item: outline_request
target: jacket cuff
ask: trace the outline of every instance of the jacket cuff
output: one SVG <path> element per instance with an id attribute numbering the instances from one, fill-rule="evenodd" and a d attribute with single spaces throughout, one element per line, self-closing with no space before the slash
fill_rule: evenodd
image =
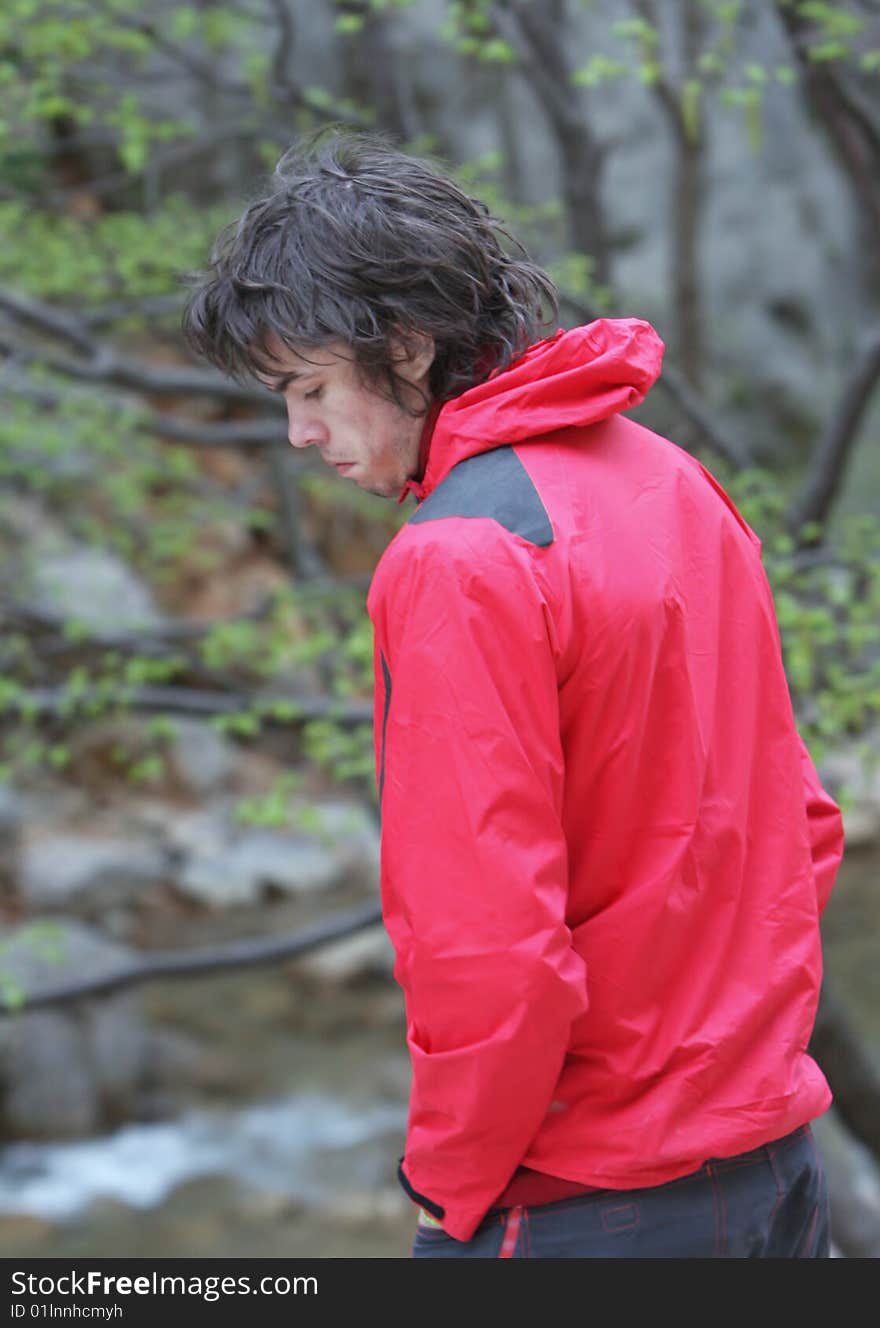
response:
<path id="1" fill-rule="evenodd" d="M 404 1190 L 410 1198 L 427 1212 L 438 1219 L 442 1219 L 445 1214 L 445 1209 L 428 1198 L 414 1190 L 403 1170 L 404 1157 L 400 1157 L 397 1173 L 398 1180 Z"/>

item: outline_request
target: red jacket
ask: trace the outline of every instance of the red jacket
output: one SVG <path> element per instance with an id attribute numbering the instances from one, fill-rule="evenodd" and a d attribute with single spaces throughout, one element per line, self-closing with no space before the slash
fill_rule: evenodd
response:
<path id="1" fill-rule="evenodd" d="M 467 1240 L 519 1165 L 588 1185 L 625 1189 L 661 1183 L 786 1134 L 829 1106 L 828 1084 L 807 1052 L 822 974 L 818 921 L 844 849 L 840 810 L 823 789 L 796 728 L 760 542 L 711 474 L 690 454 L 618 413 L 638 404 L 659 374 L 663 343 L 642 320 L 602 320 L 538 343 L 510 368 L 446 404 L 435 421 L 424 480 L 410 485 L 421 502 L 380 560 L 367 601 L 375 630 L 377 771 L 381 797 L 383 909 L 405 998 L 413 1078 L 402 1180 L 453 1237 Z"/>

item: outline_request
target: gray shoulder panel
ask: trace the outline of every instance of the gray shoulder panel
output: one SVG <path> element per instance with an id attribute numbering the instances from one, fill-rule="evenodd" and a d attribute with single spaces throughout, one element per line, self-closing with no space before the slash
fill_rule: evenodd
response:
<path id="1" fill-rule="evenodd" d="M 511 532 L 540 547 L 547 547 L 554 541 L 553 531 L 547 512 L 529 475 L 510 445 L 505 445 L 466 459 L 458 463 L 415 511 L 407 524 L 415 524 L 448 517 L 480 517 L 494 520 Z"/>

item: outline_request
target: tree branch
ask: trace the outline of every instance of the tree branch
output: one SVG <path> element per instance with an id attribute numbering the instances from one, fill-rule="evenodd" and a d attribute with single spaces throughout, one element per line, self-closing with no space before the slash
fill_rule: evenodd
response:
<path id="1" fill-rule="evenodd" d="M 96 977 L 65 983 L 26 995 L 23 1003 L 11 1009 L 0 1003 L 0 1020 L 85 998 L 102 997 L 153 980 L 197 976 L 280 962 L 298 957 L 375 925 L 383 919 L 379 905 L 372 904 L 340 914 L 332 919 L 309 926 L 289 937 L 235 942 L 224 946 L 152 953 L 150 957 L 130 967 Z"/>
<path id="2" fill-rule="evenodd" d="M 145 296 L 108 302 L 107 304 L 83 310 L 80 315 L 82 325 L 90 328 L 112 323 L 124 318 L 136 316 L 146 318 L 159 317 L 180 312 L 181 306 L 181 297 L 179 292 L 161 295 Z"/>
<path id="3" fill-rule="evenodd" d="M 569 129 L 580 126 L 582 119 L 577 110 L 577 100 L 566 78 L 560 79 L 558 69 L 552 70 L 547 67 L 546 50 L 542 52 L 537 46 L 533 27 L 527 27 L 524 14 L 500 0 L 491 6 L 491 16 L 499 35 L 516 53 L 520 66 L 548 115 L 555 124 Z"/>
<path id="4" fill-rule="evenodd" d="M 838 76 L 832 71 L 830 62 L 815 63 L 809 60 L 810 21 L 796 7 L 783 0 L 775 0 L 774 7 L 800 69 L 806 95 L 818 112 L 822 124 L 836 149 L 838 158 L 862 207 L 868 214 L 875 233 L 880 226 L 880 138 L 877 125 L 860 98 L 848 94 Z"/>
<path id="5" fill-rule="evenodd" d="M 14 316 L 17 321 L 27 326 L 32 326 L 69 345 L 96 360 L 100 355 L 99 346 L 80 321 L 73 314 L 32 298 L 0 287 L 0 309 Z"/>
<path id="6" fill-rule="evenodd" d="M 880 374 L 880 324 L 868 335 L 845 384 L 824 436 L 818 444 L 810 472 L 801 490 L 786 515 L 786 527 L 795 537 L 806 522 L 825 523 L 842 485 L 848 460 Z M 801 541 L 806 544 L 815 543 L 816 539 Z"/>
<path id="7" fill-rule="evenodd" d="M 202 424 L 183 420 L 161 413 L 154 413 L 145 422 L 145 427 L 154 435 L 192 446 L 218 448 L 237 448 L 248 447 L 271 448 L 279 442 L 284 442 L 284 426 L 282 418 L 267 417 Z M 303 467 L 299 465 L 297 478 L 301 477 Z M 296 465 L 297 458 L 292 455 L 292 459 Z"/>
<path id="8" fill-rule="evenodd" d="M 288 564 L 295 580 L 305 581 L 327 573 L 327 566 L 315 547 L 305 536 L 305 515 L 299 483 L 302 473 L 301 464 L 279 429 L 267 451 L 267 459 L 278 503 L 278 514 L 281 537 Z"/>
<path id="9" fill-rule="evenodd" d="M 189 395 L 213 396 L 227 400 L 266 406 L 266 394 L 258 389 L 242 386 L 216 372 L 167 366 L 160 370 L 145 367 L 127 359 L 92 337 L 83 323 L 72 315 L 55 309 L 41 301 L 0 289 L 0 308 L 4 308 L 19 321 L 63 340 L 90 357 L 87 363 L 67 360 L 15 342 L 0 340 L 0 351 L 25 363 L 39 363 L 67 376 L 93 382 L 109 382 L 153 395 Z"/>
<path id="10" fill-rule="evenodd" d="M 165 412 L 156 412 L 140 417 L 137 427 L 157 437 L 197 447 L 224 448 L 268 448 L 284 440 L 284 425 L 283 410 L 277 414 L 224 421 L 206 422 L 183 419 Z M 63 402 L 63 397 L 58 393 L 29 381 L 2 382 L 9 375 L 2 373 L 0 380 L 6 393 L 26 399 L 46 410 L 58 410 Z M 306 466 L 299 463 L 300 475 Z"/>
<path id="11" fill-rule="evenodd" d="M 677 137 L 681 140 L 687 140 L 686 127 L 682 110 L 679 92 L 666 76 L 666 71 L 661 67 L 660 73 L 652 84 L 651 88 L 667 115 Z M 635 8 L 644 22 L 648 23 L 659 34 L 659 21 L 653 0 L 631 0 Z"/>
<path id="12" fill-rule="evenodd" d="M 277 25 L 277 38 L 272 60 L 272 82 L 274 87 L 287 89 L 290 60 L 295 42 L 295 32 L 292 14 L 287 0 L 269 0 Z"/>
<path id="13" fill-rule="evenodd" d="M 294 695 L 236 694 L 219 691 L 204 692 L 183 687 L 163 686 L 128 687 L 121 684 L 117 689 L 109 690 L 99 687 L 86 687 L 72 694 L 61 689 L 29 689 L 8 699 L 6 714 L 16 710 L 37 717 L 56 717 L 71 709 L 98 704 L 102 709 L 118 707 L 144 712 L 163 712 L 213 717 L 257 710 L 264 725 L 270 727 L 328 719 L 347 726 L 372 724 L 373 703 L 346 702 L 329 697 L 307 697 Z M 291 713 L 282 719 L 263 708 L 288 707 Z"/>
<path id="14" fill-rule="evenodd" d="M 520 66 L 544 111 L 553 130 L 560 158 L 570 246 L 575 252 L 591 256 L 595 265 L 595 280 L 601 284 L 608 284 L 610 277 L 610 252 L 606 222 L 601 203 L 600 183 L 605 151 L 592 132 L 583 94 L 573 86 L 559 6 L 541 7 L 528 3 L 519 6 L 499 0 L 489 10 L 499 33 L 518 54 Z"/>

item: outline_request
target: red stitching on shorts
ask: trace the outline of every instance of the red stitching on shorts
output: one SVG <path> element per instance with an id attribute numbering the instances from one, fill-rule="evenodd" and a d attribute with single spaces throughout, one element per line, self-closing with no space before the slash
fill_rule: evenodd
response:
<path id="1" fill-rule="evenodd" d="M 610 1235 L 616 1235 L 634 1230 L 640 1225 L 641 1215 L 638 1203 L 629 1202 L 611 1207 L 606 1205 L 602 1208 L 600 1216 L 603 1230 Z M 627 1214 L 631 1215 L 629 1221 L 612 1222 L 608 1220 L 616 1214 Z"/>
<path id="2" fill-rule="evenodd" d="M 711 1182 L 712 1188 L 715 1225 L 715 1243 L 713 1257 L 719 1258 L 726 1256 L 726 1215 L 724 1202 L 715 1168 L 712 1164 L 707 1163 L 707 1173 Z"/>
<path id="3" fill-rule="evenodd" d="M 767 1248 L 769 1248 L 772 1237 L 773 1226 L 780 1206 L 785 1196 L 785 1188 L 776 1165 L 773 1149 L 768 1145 L 766 1149 L 766 1153 L 776 1186 L 777 1196 L 769 1216 L 767 1226 Z"/>
<path id="4" fill-rule="evenodd" d="M 800 1246 L 795 1257 L 811 1257 L 810 1252 L 812 1248 L 818 1222 L 819 1212 L 818 1203 L 814 1210 L 807 1234 Z"/>
<path id="5" fill-rule="evenodd" d="M 516 1206 L 509 1211 L 506 1222 L 498 1258 L 511 1258 L 516 1247 L 519 1231 L 524 1209 L 520 1206 Z"/>
<path id="6" fill-rule="evenodd" d="M 810 1146 L 816 1169 L 817 1193 L 817 1201 L 806 1239 L 802 1243 L 797 1257 L 811 1257 L 818 1224 L 824 1189 L 824 1172 L 821 1159 L 812 1130 L 804 1125 L 805 1136 Z"/>

